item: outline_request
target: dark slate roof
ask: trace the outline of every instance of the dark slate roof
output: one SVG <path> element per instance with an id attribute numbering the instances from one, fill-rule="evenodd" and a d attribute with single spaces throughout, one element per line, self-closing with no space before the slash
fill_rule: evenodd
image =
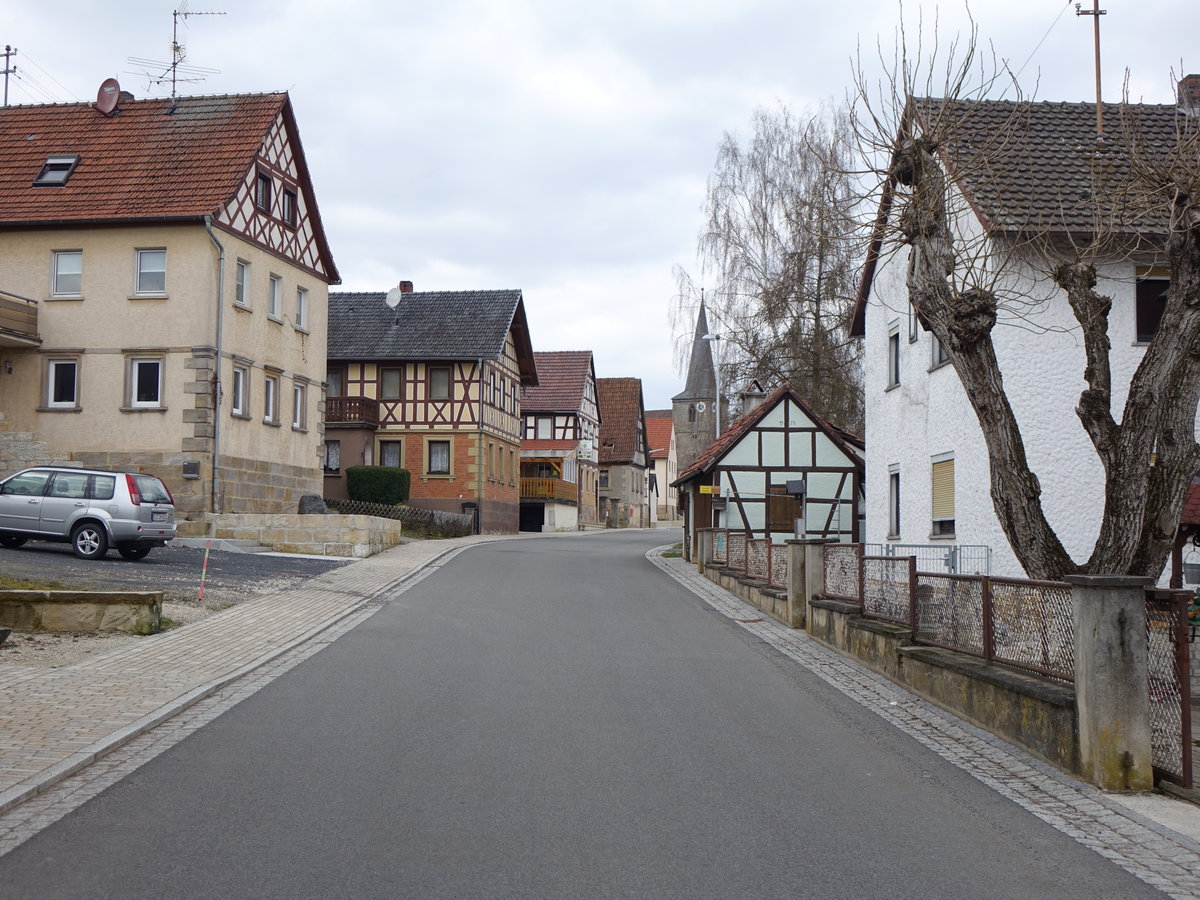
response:
<path id="1" fill-rule="evenodd" d="M 712 341 L 703 339 L 704 335 L 709 334 L 705 307 L 702 300 L 697 317 L 684 390 L 671 399 L 678 401 L 695 400 L 713 400 L 716 396 L 716 377 L 712 351 Z"/>
<path id="2" fill-rule="evenodd" d="M 862 454 L 865 445 L 862 439 L 830 423 L 818 414 L 789 384 L 785 383 L 776 388 L 757 406 L 733 422 L 725 432 L 706 448 L 688 468 L 680 474 L 672 486 L 678 486 L 708 472 L 722 460 L 727 453 L 773 409 L 785 398 L 793 400 L 817 426 L 824 430 L 850 461 L 861 469 L 864 465 Z"/>
<path id="3" fill-rule="evenodd" d="M 597 382 L 598 403 L 601 417 L 599 461 L 601 465 L 632 463 L 637 449 L 637 437 L 639 432 L 644 433 L 644 411 L 641 380 L 637 378 L 599 378 Z"/>
<path id="4" fill-rule="evenodd" d="M 1105 184 L 1116 185 L 1128 169 L 1126 148 L 1137 142 L 1148 149 L 1175 146 L 1179 125 L 1192 122 L 1173 105 L 1104 105 L 1105 138 L 1097 141 L 1095 103 L 974 101 L 922 98 L 913 100 L 913 112 L 922 130 L 935 136 L 946 170 L 956 176 L 986 228 L 1015 231 L 1040 230 L 1088 232 L 1096 225 L 1094 190 L 1103 199 L 1121 231 L 1165 233 L 1166 217 L 1119 207 L 1120 197 L 1106 195 Z"/>
<path id="5" fill-rule="evenodd" d="M 497 360 L 502 356 L 508 331 L 513 330 L 523 385 L 537 385 L 537 374 L 520 290 L 481 290 L 477 291 L 403 292 L 399 304 L 394 310 L 385 303 L 386 293 L 329 293 L 328 344 L 328 360 L 463 360 L 478 359 Z"/>
<path id="6" fill-rule="evenodd" d="M 594 376 L 592 351 L 538 351 L 534 354 L 538 376 L 538 385 L 525 389 L 522 393 L 521 403 L 523 412 L 577 412 L 582 407 L 586 382 L 589 376 Z"/>

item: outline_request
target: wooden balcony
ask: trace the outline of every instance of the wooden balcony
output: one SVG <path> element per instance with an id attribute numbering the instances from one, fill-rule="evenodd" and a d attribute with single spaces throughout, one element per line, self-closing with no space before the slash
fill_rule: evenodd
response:
<path id="1" fill-rule="evenodd" d="M 536 499 L 560 501 L 578 503 L 579 493 L 578 484 L 564 481 L 557 478 L 543 478 L 521 477 L 520 482 L 520 496 L 524 499 Z"/>
<path id="2" fill-rule="evenodd" d="M 35 347 L 41 344 L 41 339 L 38 335 L 38 310 L 36 301 L 0 293 L 0 346 L 11 347 Z"/>
<path id="3" fill-rule="evenodd" d="M 325 420 L 326 425 L 356 425 L 375 428 L 379 426 L 379 404 L 377 400 L 365 397 L 326 397 Z"/>

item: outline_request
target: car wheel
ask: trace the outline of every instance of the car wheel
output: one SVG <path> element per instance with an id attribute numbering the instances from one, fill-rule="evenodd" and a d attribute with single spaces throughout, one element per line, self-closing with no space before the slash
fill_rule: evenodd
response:
<path id="1" fill-rule="evenodd" d="M 76 556 L 85 559 L 97 559 L 103 557 L 107 551 L 108 545 L 107 535 L 102 526 L 96 523 L 84 523 L 76 527 L 71 533 L 71 543 Z"/>
<path id="2" fill-rule="evenodd" d="M 153 548 L 148 545 L 141 545 L 131 544 L 129 545 L 118 545 L 117 550 L 122 557 L 128 560 L 140 560 L 145 558 Z"/>
<path id="3" fill-rule="evenodd" d="M 4 534 L 6 535 L 0 535 L 0 546 L 16 549 L 26 543 L 27 539 L 25 536 Z"/>

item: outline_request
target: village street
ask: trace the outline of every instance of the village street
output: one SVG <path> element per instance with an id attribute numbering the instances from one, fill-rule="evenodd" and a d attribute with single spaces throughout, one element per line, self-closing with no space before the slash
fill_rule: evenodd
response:
<path id="1" fill-rule="evenodd" d="M 1119 860 L 1122 840 L 1135 841 L 1138 860 L 1163 864 L 1179 847 L 1136 824 L 1114 831 L 1120 816 L 1093 793 L 988 749 L 990 760 L 1011 770 L 1011 783 L 1038 781 L 1057 811 L 1034 814 L 969 774 L 954 740 L 935 750 L 921 734 L 894 727 L 870 705 L 898 706 L 884 680 L 853 672 L 839 685 L 816 673 L 819 648 L 801 666 L 688 585 L 686 566 L 645 558 L 648 550 L 678 537 L 675 531 L 629 531 L 489 543 L 466 550 L 426 576 L 389 591 L 341 630 L 231 699 L 213 695 L 211 711 L 176 730 L 138 758 L 108 764 L 116 782 L 60 819 L 50 812 L 31 824 L 44 828 L 0 858 L 0 895 L 17 897 L 768 897 L 1153 897 L 1161 894 L 1083 843 Z M 1076 840 L 1049 824 L 1074 811 L 1096 824 Z M 901 700 L 909 719 L 934 721 L 936 715 Z"/>

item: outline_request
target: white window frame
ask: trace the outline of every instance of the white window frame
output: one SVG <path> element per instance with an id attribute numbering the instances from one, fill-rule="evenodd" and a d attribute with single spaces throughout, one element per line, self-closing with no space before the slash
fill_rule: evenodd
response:
<path id="1" fill-rule="evenodd" d="M 133 356 L 128 358 L 128 407 L 135 409 L 163 409 L 164 372 L 165 361 L 162 356 Z M 151 365 L 155 367 L 157 374 L 155 396 L 153 400 L 142 400 L 138 398 L 139 373 L 142 367 Z"/>
<path id="2" fill-rule="evenodd" d="M 267 311 L 268 317 L 274 320 L 281 321 L 281 310 L 282 278 L 274 274 L 269 275 L 268 296 L 268 302 Z"/>
<path id="3" fill-rule="evenodd" d="M 900 342 L 899 321 L 897 320 L 889 326 L 887 342 L 887 362 L 886 387 L 890 389 L 899 385 L 901 381 L 900 374 Z"/>
<path id="4" fill-rule="evenodd" d="M 293 383 L 293 406 L 291 426 L 294 431 L 305 431 L 307 416 L 307 385 L 301 382 Z"/>
<path id="5" fill-rule="evenodd" d="M 898 465 L 889 466 L 888 475 L 888 537 L 895 539 L 900 538 L 902 525 L 901 516 L 901 479 Z"/>
<path id="6" fill-rule="evenodd" d="M 232 369 L 231 386 L 231 415 L 243 418 L 248 417 L 249 399 L 250 366 L 235 364 Z"/>
<path id="7" fill-rule="evenodd" d="M 266 373 L 264 377 L 264 408 L 263 420 L 264 424 L 278 425 L 278 401 L 280 378 L 278 374 L 272 373 Z"/>
<path id="8" fill-rule="evenodd" d="M 52 252 L 51 296 L 77 298 L 82 296 L 83 250 L 56 250 Z M 78 273 L 65 273 L 71 276 L 77 276 L 79 280 L 78 290 L 63 290 L 60 284 L 60 279 L 64 273 L 61 272 L 61 261 L 68 257 L 78 258 Z"/>
<path id="9" fill-rule="evenodd" d="M 251 305 L 249 296 L 251 264 L 247 260 L 237 259 L 235 270 L 235 290 L 234 301 L 236 305 L 249 309 Z"/>
<path id="10" fill-rule="evenodd" d="M 46 371 L 46 407 L 53 409 L 80 409 L 80 360 L 76 358 L 53 358 L 47 360 Z M 74 372 L 72 396 L 69 401 L 58 401 L 54 400 L 55 371 L 59 366 L 72 366 Z"/>
<path id="11" fill-rule="evenodd" d="M 166 295 L 167 248 L 140 248 L 135 251 L 135 296 L 145 296 L 162 297 Z M 161 271 L 162 277 L 162 287 L 158 289 L 146 289 L 143 285 L 143 278 L 150 275 L 156 275 Z M 149 258 L 149 254 L 161 254 L 162 262 L 162 269 L 149 269 L 143 264 L 143 260 Z"/>
<path id="12" fill-rule="evenodd" d="M 298 286 L 296 290 L 296 302 L 294 326 L 297 330 L 308 331 L 308 289 Z"/>

